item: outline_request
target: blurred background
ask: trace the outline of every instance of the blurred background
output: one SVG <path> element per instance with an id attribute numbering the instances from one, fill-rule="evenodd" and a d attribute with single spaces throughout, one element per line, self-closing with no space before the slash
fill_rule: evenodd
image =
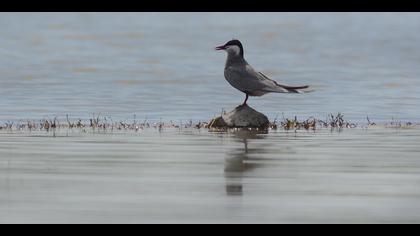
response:
<path id="1" fill-rule="evenodd" d="M 244 95 L 230 86 L 224 78 L 223 71 L 226 56 L 224 52 L 214 51 L 214 46 L 220 45 L 234 38 L 240 39 L 244 45 L 245 57 L 254 68 L 284 84 L 296 85 L 309 84 L 315 89 L 314 93 L 301 95 L 285 94 L 272 94 L 250 99 L 249 104 L 272 119 L 283 116 L 305 118 L 312 116 L 323 118 L 328 114 L 342 112 L 346 118 L 355 121 L 365 120 L 367 115 L 374 121 L 389 121 L 393 118 L 401 120 L 418 121 L 420 116 L 420 76 L 420 14 L 416 13 L 0 13 L 0 122 L 24 119 L 40 119 L 53 116 L 88 119 L 94 113 L 120 120 L 132 119 L 134 113 L 140 119 L 171 121 L 207 121 L 223 109 L 230 110 L 243 101 Z"/>
<path id="2" fill-rule="evenodd" d="M 54 119 L 89 119 L 94 114 L 129 123 L 133 120 L 152 122 L 208 121 L 223 110 L 230 110 L 243 102 L 244 95 L 229 85 L 223 74 L 226 54 L 213 48 L 234 38 L 241 39 L 245 49 L 245 59 L 258 70 L 281 83 L 292 85 L 311 85 L 315 92 L 307 94 L 268 94 L 262 97 L 251 97 L 248 104 L 273 120 L 281 121 L 283 116 L 303 120 L 312 116 L 322 120 L 330 113 L 343 113 L 346 121 L 367 123 L 367 116 L 375 123 L 397 121 L 420 122 L 420 14 L 416 13 L 0 13 L 0 124 L 29 120 Z M 0 129 L 0 223 L 273 223 L 420 223 L 420 130 L 418 125 L 396 126 L 360 126 L 356 128 L 304 130 L 286 130 L 210 132 L 206 129 L 185 128 L 141 129 L 137 132 L 124 130 L 66 129 L 38 130 Z"/>

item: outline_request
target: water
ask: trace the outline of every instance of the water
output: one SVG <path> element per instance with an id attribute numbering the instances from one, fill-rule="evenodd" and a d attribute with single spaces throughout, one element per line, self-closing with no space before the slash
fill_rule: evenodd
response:
<path id="1" fill-rule="evenodd" d="M 399 130 L 395 129 L 371 128 L 367 130 L 347 130 L 340 133 L 326 130 L 314 132 L 271 132 L 267 134 L 239 133 L 212 133 L 196 130 L 164 130 L 161 134 L 155 130 L 147 130 L 140 134 L 86 134 L 76 131 L 56 135 L 17 133 L 0 136 L 0 223 L 27 222 L 32 223 L 254 223 L 420 223 L 420 188 L 419 129 Z"/>
<path id="2" fill-rule="evenodd" d="M 38 119 L 55 116 L 88 119 L 94 113 L 112 117 L 118 120 L 130 119 L 134 115 L 151 120 L 177 121 L 184 120 L 205 121 L 225 109 L 231 109 L 243 101 L 243 94 L 231 87 L 222 76 L 226 56 L 224 52 L 214 51 L 213 48 L 235 37 L 244 42 L 245 56 L 249 63 L 270 77 L 284 83 L 294 85 L 310 84 L 316 92 L 302 96 L 286 94 L 269 94 L 263 97 L 251 98 L 249 104 L 266 114 L 272 119 L 283 114 L 288 117 L 298 116 L 304 118 L 311 116 L 323 118 L 328 114 L 341 112 L 352 121 L 364 120 L 368 114 L 375 121 L 396 119 L 419 121 L 420 53 L 419 39 L 420 14 L 414 13 L 196 13 L 0 13 L 0 108 L 0 121 L 24 119 Z"/>
<path id="3" fill-rule="evenodd" d="M 316 92 L 302 95 L 271 94 L 249 100 L 249 104 L 269 117 L 325 118 L 328 113 L 343 112 L 346 120 L 359 123 L 366 122 L 366 116 L 380 125 L 367 128 L 345 129 L 340 132 L 326 129 L 292 132 L 271 130 L 267 133 L 238 132 L 216 133 L 203 129 L 147 129 L 137 132 L 83 132 L 79 130 L 60 130 L 56 133 L 0 130 L 0 223 L 215 223 L 367 223 L 420 223 L 420 129 L 416 126 L 404 129 L 385 128 L 382 124 L 393 119 L 419 123 L 420 56 L 419 34 L 420 14 L 416 13 L 47 13 L 0 13 L 0 125 L 8 121 L 37 120 L 49 117 L 90 119 L 93 113 L 130 123 L 135 113 L 137 120 L 187 122 L 208 121 L 224 109 L 229 110 L 243 101 L 243 95 L 231 87 L 223 78 L 224 53 L 214 51 L 213 47 L 224 43 L 234 37 L 243 41 L 247 61 L 270 77 L 284 83 L 295 85 L 310 84 Z"/>

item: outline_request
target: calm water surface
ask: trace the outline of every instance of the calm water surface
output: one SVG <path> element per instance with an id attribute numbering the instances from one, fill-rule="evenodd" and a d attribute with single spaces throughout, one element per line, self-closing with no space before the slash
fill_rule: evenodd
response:
<path id="1" fill-rule="evenodd" d="M 183 120 L 204 121 L 226 109 L 231 109 L 242 102 L 244 96 L 225 81 L 223 71 L 226 56 L 224 52 L 214 51 L 214 47 L 234 38 L 240 38 L 245 48 L 245 56 L 249 63 L 270 77 L 284 83 L 293 85 L 310 84 L 316 92 L 304 95 L 272 94 L 250 100 L 250 104 L 273 119 L 277 116 L 324 117 L 329 113 L 343 112 L 348 119 L 364 121 L 368 114 L 375 121 L 396 119 L 418 121 L 420 116 L 420 66 L 420 13 L 184 13 L 0 13 L 0 121 L 27 119 L 38 119 L 69 114 L 71 118 L 90 118 L 93 113 L 124 120 L 135 115 L 152 120 L 178 121 Z"/>
<path id="2" fill-rule="evenodd" d="M 54 135 L 43 133 L 0 133 L 0 223 L 26 222 L 37 223 L 49 222 L 58 223 L 156 223 L 164 222 L 179 223 L 326 223 L 359 223 L 420 222 L 420 129 L 399 130 L 395 129 L 371 128 L 367 130 L 358 129 L 335 132 L 324 130 L 313 132 L 295 132 L 272 131 L 266 135 L 246 132 L 232 133 L 213 133 L 203 130 L 166 130 L 159 132 L 153 129 L 137 133 L 87 134 L 76 131 Z"/>
<path id="3" fill-rule="evenodd" d="M 304 95 L 274 94 L 250 99 L 249 104 L 269 117 L 325 118 L 327 114 L 341 112 L 352 122 L 366 122 L 366 115 L 379 124 L 393 119 L 420 122 L 420 30 L 420 13 L 249 13 L 245 14 L 197 13 L 0 13 L 0 123 L 57 117 L 64 119 L 67 113 L 71 119 L 90 119 L 93 113 L 128 122 L 136 115 L 137 119 L 150 121 L 207 121 L 224 109 L 229 110 L 242 102 L 243 96 L 224 80 L 223 69 L 226 55 L 212 48 L 235 37 L 244 42 L 246 59 L 255 67 L 274 79 L 290 85 L 310 84 L 316 92 Z M 379 127 L 347 129 L 340 132 L 323 129 L 312 132 L 301 131 L 295 132 L 273 131 L 266 133 L 239 132 L 215 133 L 202 129 L 146 129 L 139 132 L 85 133 L 80 130 L 49 132 L 0 131 L 0 223 L 143 223 L 150 222 L 193 223 L 210 222 L 233 223 L 320 223 L 329 222 L 420 223 L 420 128 L 406 129 Z"/>

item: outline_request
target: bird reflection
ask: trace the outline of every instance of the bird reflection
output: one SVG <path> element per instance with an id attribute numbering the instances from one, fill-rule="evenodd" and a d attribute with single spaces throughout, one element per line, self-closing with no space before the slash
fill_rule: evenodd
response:
<path id="1" fill-rule="evenodd" d="M 260 134 L 266 134 L 268 131 L 254 131 L 242 130 L 233 133 L 234 137 L 234 142 L 243 143 L 243 147 L 238 148 L 234 148 L 230 150 L 226 153 L 224 174 L 225 174 L 226 187 L 226 191 L 227 195 L 237 195 L 241 196 L 243 193 L 243 188 L 242 179 L 245 173 L 262 165 L 261 164 L 249 162 L 253 159 L 248 155 L 253 154 L 258 154 L 264 152 L 264 147 L 255 148 L 249 149 L 248 144 L 250 140 L 259 139 L 263 139 L 267 136 Z"/>

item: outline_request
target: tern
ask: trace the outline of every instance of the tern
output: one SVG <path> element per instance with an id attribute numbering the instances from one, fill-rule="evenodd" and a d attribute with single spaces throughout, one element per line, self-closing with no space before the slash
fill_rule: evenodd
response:
<path id="1" fill-rule="evenodd" d="M 245 93 L 246 97 L 242 105 L 245 106 L 249 96 L 261 96 L 268 93 L 305 93 L 304 89 L 310 88 L 307 86 L 289 86 L 280 84 L 264 75 L 264 74 L 253 69 L 244 58 L 244 52 L 242 44 L 239 40 L 234 39 L 221 46 L 216 47 L 215 50 L 223 50 L 227 52 L 227 58 L 224 70 L 225 79 L 230 83 L 230 85 L 242 92 Z"/>

